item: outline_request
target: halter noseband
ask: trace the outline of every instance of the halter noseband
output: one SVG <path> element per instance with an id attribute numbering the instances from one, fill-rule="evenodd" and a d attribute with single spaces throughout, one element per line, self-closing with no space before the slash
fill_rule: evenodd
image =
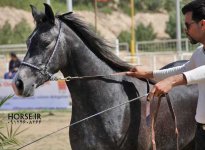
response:
<path id="1" fill-rule="evenodd" d="M 47 68 L 47 67 L 54 55 L 57 49 L 57 46 L 59 42 L 61 30 L 61 21 L 59 21 L 60 23 L 59 31 L 56 42 L 53 49 L 54 49 L 52 54 L 44 67 L 42 67 L 42 68 L 27 62 L 23 61 L 21 64 L 37 70 L 43 75 L 46 76 L 50 77 L 49 78 L 50 80 L 53 75 L 53 74 L 48 71 Z"/>

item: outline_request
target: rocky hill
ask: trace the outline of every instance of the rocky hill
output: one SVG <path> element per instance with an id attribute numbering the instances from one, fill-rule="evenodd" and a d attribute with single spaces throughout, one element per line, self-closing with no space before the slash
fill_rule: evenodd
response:
<path id="1" fill-rule="evenodd" d="M 129 16 L 120 12 L 113 11 L 112 14 L 108 14 L 98 13 L 98 17 L 97 21 L 98 25 L 98 29 L 101 35 L 107 39 L 109 40 L 114 39 L 119 35 L 121 31 L 127 30 L 131 30 L 130 29 L 131 20 Z M 137 13 L 135 17 L 136 25 L 137 25 L 141 22 L 145 25 L 149 25 L 147 24 L 151 23 L 158 38 L 166 38 L 169 36 L 165 33 L 166 23 L 168 20 L 168 15 L 165 13 L 156 13 L 152 14 L 146 13 Z M 23 19 L 24 19 L 29 23 L 32 28 L 34 27 L 33 16 L 32 18 L 31 12 L 29 12 L 22 10 L 14 8 L 8 7 L 0 7 L 0 18 L 1 22 L 0 23 L 0 27 L 2 27 L 7 20 L 11 25 L 13 27 Z M 74 13 L 79 14 L 80 18 L 89 24 L 91 24 L 94 26 L 95 19 L 94 14 L 94 12 L 84 11 L 79 11 Z"/>

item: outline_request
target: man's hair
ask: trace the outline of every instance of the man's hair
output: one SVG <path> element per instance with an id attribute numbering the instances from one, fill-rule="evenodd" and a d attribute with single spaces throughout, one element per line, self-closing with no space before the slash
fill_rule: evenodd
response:
<path id="1" fill-rule="evenodd" d="M 193 0 L 193 1 L 187 4 L 182 8 L 182 12 L 184 15 L 188 12 L 192 12 L 192 19 L 197 22 L 202 21 L 200 20 L 205 19 L 205 0 Z"/>

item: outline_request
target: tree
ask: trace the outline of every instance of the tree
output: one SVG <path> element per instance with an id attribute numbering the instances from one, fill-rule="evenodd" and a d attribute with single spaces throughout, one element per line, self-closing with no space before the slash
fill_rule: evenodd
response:
<path id="1" fill-rule="evenodd" d="M 163 5 L 163 0 L 144 0 L 145 4 L 147 7 L 146 9 L 149 11 L 158 11 L 163 7 L 162 3 Z"/>
<path id="2" fill-rule="evenodd" d="M 166 24 L 166 28 L 165 32 L 168 34 L 169 34 L 169 35 L 172 39 L 176 39 L 176 12 L 174 11 L 170 13 L 169 20 Z M 182 38 L 186 37 L 185 33 L 183 32 L 184 26 L 183 19 L 182 19 L 181 20 L 181 24 Z M 182 15 L 181 17 L 182 18 Z"/>
<path id="3" fill-rule="evenodd" d="M 125 42 L 130 43 L 131 39 L 131 35 L 129 31 L 123 31 L 119 34 L 118 38 L 120 43 L 121 42 Z"/>
<path id="4" fill-rule="evenodd" d="M 31 32 L 31 29 L 29 25 L 24 18 L 20 23 L 16 25 L 13 31 L 14 37 L 13 42 L 16 43 L 25 43 L 26 40 L 28 36 Z"/>
<path id="5" fill-rule="evenodd" d="M 11 26 L 7 21 L 4 25 L 0 30 L 0 35 L 3 35 L 1 36 L 0 37 L 0 44 L 10 44 L 25 43 L 26 40 L 28 36 L 31 32 L 32 31 L 30 27 L 27 22 L 23 19 L 20 23 L 15 26 L 13 30 Z"/>
<path id="6" fill-rule="evenodd" d="M 4 25 L 0 30 L 0 36 L 1 34 L 0 40 L 0 44 L 11 44 L 12 43 L 12 39 L 11 38 L 13 35 L 12 29 L 10 24 L 9 24 L 7 20 Z"/>
<path id="7" fill-rule="evenodd" d="M 135 31 L 136 35 L 135 33 L 136 37 L 135 37 L 137 41 L 147 41 L 154 40 L 156 37 L 156 33 L 154 33 L 154 30 L 151 24 L 150 24 L 147 26 L 145 26 L 141 23 L 140 23 Z M 129 31 L 123 31 L 119 34 L 118 38 L 120 42 L 125 42 L 130 43 L 131 39 L 131 35 Z"/>
<path id="8" fill-rule="evenodd" d="M 175 5 L 175 1 L 173 0 L 168 0 L 164 1 L 164 9 L 169 12 L 176 9 Z"/>
<path id="9" fill-rule="evenodd" d="M 141 23 L 140 23 L 137 28 L 136 31 L 136 40 L 139 41 L 147 41 L 154 40 L 156 37 L 156 33 L 154 33 L 154 30 L 151 24 L 150 24 L 147 26 L 145 26 Z"/>

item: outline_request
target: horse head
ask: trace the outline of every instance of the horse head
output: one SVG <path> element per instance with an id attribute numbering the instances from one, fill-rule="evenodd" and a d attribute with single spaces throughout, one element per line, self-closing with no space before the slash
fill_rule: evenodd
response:
<path id="1" fill-rule="evenodd" d="M 28 50 L 26 55 L 23 60 L 22 64 L 19 69 L 18 72 L 13 80 L 13 88 L 16 94 L 25 97 L 34 95 L 34 89 L 50 79 L 53 74 L 60 70 L 58 69 L 66 64 L 64 58 L 66 55 L 63 50 L 63 42 L 62 38 L 64 35 L 61 30 L 62 30 L 62 25 L 60 21 L 55 17 L 53 12 L 50 6 L 44 3 L 45 9 L 45 13 L 39 12 L 35 7 L 31 5 L 32 13 L 34 19 L 36 23 L 36 27 L 32 33 L 28 38 L 26 43 Z M 57 49 L 58 53 L 55 53 Z"/>

